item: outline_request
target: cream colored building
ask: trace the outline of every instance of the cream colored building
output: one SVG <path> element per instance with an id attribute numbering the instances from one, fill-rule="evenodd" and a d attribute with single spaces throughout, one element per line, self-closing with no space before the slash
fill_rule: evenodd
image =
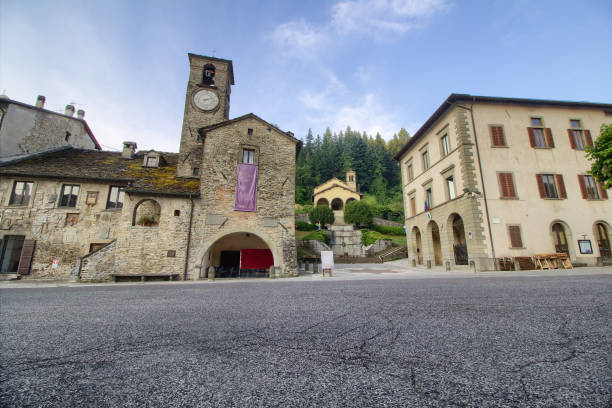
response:
<path id="1" fill-rule="evenodd" d="M 401 165 L 409 256 L 415 264 L 455 266 L 468 263 L 478 270 L 495 270 L 502 258 L 528 257 L 538 254 L 566 252 L 574 264 L 595 265 L 610 260 L 612 205 L 606 192 L 587 173 L 591 163 L 585 158 L 584 146 L 592 144 L 599 136 L 601 124 L 612 122 L 612 104 L 607 104 L 475 96 L 452 93 L 417 132 L 395 157 Z"/>
<path id="2" fill-rule="evenodd" d="M 337 178 L 333 178 L 314 188 L 313 195 L 313 202 L 315 206 L 324 205 L 331 207 L 334 212 L 334 224 L 338 225 L 343 223 L 344 206 L 349 202 L 355 200 L 360 201 L 361 195 L 357 192 L 356 175 L 355 171 L 350 170 L 346 174 L 346 183 Z"/>

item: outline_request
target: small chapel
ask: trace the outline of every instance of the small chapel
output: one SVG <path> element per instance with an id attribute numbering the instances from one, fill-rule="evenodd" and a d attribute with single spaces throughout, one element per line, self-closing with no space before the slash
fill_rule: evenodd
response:
<path id="1" fill-rule="evenodd" d="M 360 201 L 361 195 L 357 190 L 357 185 L 356 172 L 351 170 L 346 173 L 346 180 L 345 182 L 335 177 L 315 187 L 313 191 L 313 204 L 316 206 L 324 205 L 330 207 L 334 212 L 334 225 L 344 225 L 344 206 L 349 202 L 355 200 Z"/>
<path id="2" fill-rule="evenodd" d="M 125 141 L 122 152 L 102 151 L 89 128 L 78 144 L 64 127 L 77 125 L 86 126 L 83 115 L 74 118 L 68 108 L 63 115 L 44 108 L 44 99 L 34 106 L 4 98 L 1 102 L 7 106 L 17 105 L 20 116 L 27 115 L 49 125 L 33 137 L 29 127 L 15 126 L 17 114 L 7 107 L 2 123 L 13 127 L 0 130 L 9 139 L 36 140 L 37 148 L 20 145 L 21 151 L 0 160 L 0 241 L 2 273 L 21 278 L 39 278 L 99 281 L 128 278 L 164 278 L 190 280 L 217 277 L 280 277 L 298 275 L 294 227 L 295 161 L 302 143 L 291 132 L 282 130 L 252 113 L 229 119 L 231 86 L 235 84 L 232 60 L 190 54 L 184 113 L 178 153 L 137 150 L 137 142 Z M 40 147 L 41 136 L 49 142 Z"/>

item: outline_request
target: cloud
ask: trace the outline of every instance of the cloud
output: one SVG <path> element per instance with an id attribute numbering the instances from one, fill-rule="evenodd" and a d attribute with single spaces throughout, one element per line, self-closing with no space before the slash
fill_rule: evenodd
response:
<path id="1" fill-rule="evenodd" d="M 437 13 L 445 10 L 449 7 L 445 0 L 346 0 L 333 5 L 332 18 L 332 25 L 342 32 L 351 32 L 370 35 L 377 37 L 388 34 L 402 34 L 425 24 L 427 19 Z"/>
<path id="2" fill-rule="evenodd" d="M 281 24 L 274 30 L 270 37 L 277 45 L 289 53 L 304 57 L 313 54 L 316 49 L 320 47 L 327 35 L 326 28 L 316 27 L 301 19 L 294 21 Z"/>

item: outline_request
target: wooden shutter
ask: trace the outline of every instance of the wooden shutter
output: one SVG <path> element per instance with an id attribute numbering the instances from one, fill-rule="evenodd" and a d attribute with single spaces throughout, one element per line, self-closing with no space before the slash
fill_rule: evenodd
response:
<path id="1" fill-rule="evenodd" d="M 583 199 L 587 199 L 587 192 L 586 185 L 584 180 L 584 176 L 580 175 L 578 175 L 578 179 L 581 192 L 582 196 Z"/>
<path id="2" fill-rule="evenodd" d="M 563 176 L 559 174 L 555 175 L 557 187 L 559 191 L 560 198 L 567 198 L 567 196 L 563 178 Z"/>
<path id="3" fill-rule="evenodd" d="M 573 129 L 568 129 L 568 133 L 570 144 L 572 149 L 576 149 L 576 145 L 573 132 Z"/>
<path id="4" fill-rule="evenodd" d="M 527 129 L 530 142 L 531 147 L 536 147 L 535 135 L 534 134 L 533 128 L 529 127 Z"/>
<path id="5" fill-rule="evenodd" d="M 540 174 L 536 174 L 537 184 L 539 192 L 541 198 L 547 198 L 545 188 L 542 177 Z"/>
<path id="6" fill-rule="evenodd" d="M 503 128 L 502 126 L 490 126 L 490 130 L 492 141 L 492 145 L 495 146 L 505 146 L 505 141 L 504 137 Z"/>
<path id="7" fill-rule="evenodd" d="M 513 180 L 512 173 L 499 173 L 499 181 L 501 193 L 502 197 L 507 198 L 516 198 L 515 186 Z"/>
<path id="8" fill-rule="evenodd" d="M 594 146 L 590 131 L 591 130 L 584 130 L 585 140 L 586 138 L 586 144 L 591 147 Z"/>
<path id="9" fill-rule="evenodd" d="M 410 199 L 411 210 L 411 214 L 413 217 L 416 213 L 416 204 L 415 199 L 414 197 Z"/>
<path id="10" fill-rule="evenodd" d="M 521 237 L 520 228 L 519 226 L 508 226 L 508 229 L 512 248 L 522 248 L 523 246 Z"/>
<path id="11" fill-rule="evenodd" d="M 23 243 L 20 259 L 17 272 L 22 275 L 26 275 L 30 274 L 30 271 L 34 253 L 35 246 L 36 240 L 30 240 L 26 239 Z"/>
<path id="12" fill-rule="evenodd" d="M 550 128 L 545 128 L 545 132 L 546 138 L 547 147 L 553 148 L 555 147 L 554 142 L 552 135 L 552 132 Z"/>
<path id="13" fill-rule="evenodd" d="M 606 189 L 604 189 L 602 184 L 598 183 L 597 183 L 599 190 L 601 199 L 608 199 L 608 197 Z"/>

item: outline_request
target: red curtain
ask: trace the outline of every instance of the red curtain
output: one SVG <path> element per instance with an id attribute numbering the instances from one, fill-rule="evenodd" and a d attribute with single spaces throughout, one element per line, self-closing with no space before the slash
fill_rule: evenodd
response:
<path id="1" fill-rule="evenodd" d="M 240 269 L 268 269 L 274 264 L 272 252 L 268 249 L 242 249 L 241 252 Z"/>

